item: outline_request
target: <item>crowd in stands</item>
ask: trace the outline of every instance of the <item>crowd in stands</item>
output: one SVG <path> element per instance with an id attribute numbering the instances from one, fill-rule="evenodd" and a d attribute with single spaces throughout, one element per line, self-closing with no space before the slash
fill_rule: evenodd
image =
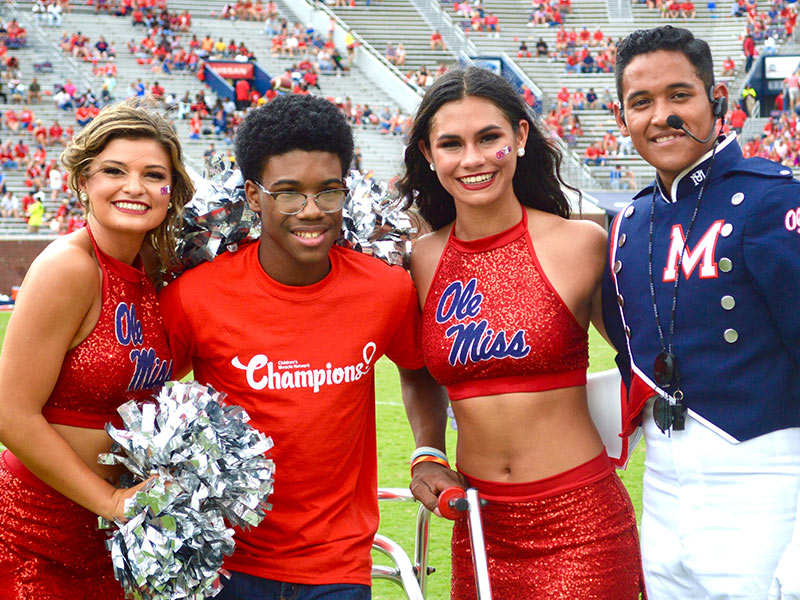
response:
<path id="1" fill-rule="evenodd" d="M 402 42 L 398 43 L 395 47 L 391 42 L 387 44 L 384 54 L 387 61 L 396 66 L 405 66 L 406 51 Z"/>
<path id="2" fill-rule="evenodd" d="M 743 144 L 743 153 L 747 156 L 757 156 L 769 159 L 790 167 L 800 167 L 800 132 L 798 132 L 798 117 L 800 117 L 800 69 L 795 69 L 784 80 L 781 92 L 775 97 L 771 112 L 759 136 L 751 137 Z M 748 88 L 743 93 L 743 101 L 736 104 L 730 115 L 730 123 L 732 128 L 740 133 L 754 102 L 754 93 L 748 94 Z"/>
<path id="3" fill-rule="evenodd" d="M 199 139 L 211 133 L 222 136 L 227 153 L 246 109 L 264 104 L 280 94 L 320 93 L 319 76 L 326 72 L 344 72 L 357 42 L 350 34 L 345 57 L 334 46 L 330 29 L 327 38 L 310 28 L 279 17 L 274 2 L 242 1 L 227 4 L 217 16 L 223 19 L 261 21 L 271 41 L 271 54 L 295 59 L 293 65 L 273 79 L 271 87 L 264 93 L 236 84 L 236 99 L 207 100 L 203 90 L 177 98 L 156 81 L 131 83 L 124 95 L 155 94 L 176 108 L 176 118 L 188 120 L 192 138 Z M 97 11 L 130 18 L 134 32 L 141 25 L 145 35 L 131 38 L 126 49 L 155 76 L 169 76 L 173 70 L 198 70 L 204 59 L 252 60 L 252 54 L 242 42 L 192 34 L 190 12 L 169 12 L 165 0 L 92 0 Z M 68 193 L 49 150 L 71 138 L 74 126 L 46 125 L 24 111 L 7 110 L 3 117 L 5 128 L 29 137 L 0 144 L 0 168 L 25 170 L 27 193 L 20 199 L 2 189 L 3 174 L 0 170 L 0 216 L 30 215 L 32 205 L 48 198 L 60 202 L 57 213 L 45 218 L 53 231 L 63 232 L 79 223 L 77 202 Z M 565 18 L 572 12 L 571 0 L 532 0 L 530 25 L 557 28 L 553 50 L 542 37 L 530 49 L 524 39 L 519 43 L 518 57 L 540 56 L 564 62 L 566 70 L 580 73 L 613 72 L 617 43 L 600 29 L 564 27 Z M 79 32 L 62 34 L 62 49 L 75 59 L 93 63 L 95 76 L 104 81 L 98 98 L 89 91 L 81 93 L 68 81 L 54 92 L 53 101 L 62 111 L 75 111 L 75 129 L 89 122 L 103 104 L 115 97 L 117 50 L 109 39 L 90 40 Z M 550 131 L 574 148 L 584 133 L 578 112 L 584 110 L 611 111 L 614 99 L 610 89 L 562 89 L 543 119 Z M 800 81 L 795 96 L 786 93 L 787 112 L 771 120 L 772 130 L 744 145 L 746 155 L 763 156 L 790 166 L 799 163 L 800 143 L 794 110 L 800 102 Z M 758 41 L 791 35 L 797 13 L 783 1 L 735 0 L 733 8 L 742 7 L 741 17 L 746 20 L 744 40 Z M 412 117 L 389 105 L 371 106 L 349 98 L 329 98 L 354 126 L 374 128 L 387 135 L 406 135 Z M 591 143 L 582 154 L 585 165 L 607 167 L 611 158 L 634 155 L 630 138 L 621 138 L 611 129 Z M 455 1 L 452 8 L 467 31 L 500 32 L 499 20 L 477 0 Z M 9 77 L 7 85 L 12 102 L 38 104 L 43 93 L 35 78 L 27 86 Z M 645 0 L 649 7 L 673 18 L 695 18 L 694 4 L 664 0 Z M 70 3 L 41 0 L 35 12 L 44 23 L 53 26 Z M 612 189 L 632 189 L 637 186 L 632 171 L 617 164 L 608 172 Z M 425 88 L 447 68 L 442 64 L 432 73 L 424 66 L 406 74 L 407 81 Z M 407 51 L 401 42 L 387 44 L 383 55 L 389 63 L 403 68 Z M 730 113 L 730 126 L 739 132 L 748 115 L 736 104 Z M 431 50 L 446 50 L 445 40 L 438 30 L 429 37 Z M 730 56 L 723 63 L 723 77 L 733 77 L 737 65 Z M 8 62 L 1 37 L 10 29 L 0 23 L 0 59 Z M 527 103 L 533 107 L 537 100 L 528 88 L 522 91 Z M 19 37 L 21 28 L 17 25 L 9 28 Z M 0 86 L 0 101 L 6 95 Z"/>
<path id="4" fill-rule="evenodd" d="M 555 50 L 553 58 L 565 61 L 565 72 L 586 73 L 612 73 L 616 62 L 616 43 L 610 36 L 606 36 L 599 27 L 592 33 L 585 26 L 579 31 L 572 27 L 568 32 L 562 25 L 556 33 Z M 546 51 L 546 43 L 543 51 Z"/>
<path id="5" fill-rule="evenodd" d="M 56 157 L 48 157 L 48 151 L 44 144 L 38 143 L 32 152 L 24 139 L 20 138 L 13 145 L 10 139 L 0 145 L 0 218 L 22 218 L 27 220 L 29 233 L 37 233 L 41 224 L 45 222 L 50 232 L 62 234 L 83 226 L 83 212 L 72 192 L 67 186 L 66 177 L 57 163 L 57 155 L 60 149 L 56 151 Z M 6 187 L 6 171 L 24 170 L 26 193 L 20 198 Z M 45 129 L 36 139 L 45 141 L 47 145 L 55 143 L 65 143 L 68 135 L 55 120 L 49 129 Z M 47 199 L 46 189 L 50 192 L 49 199 L 52 204 L 58 204 L 58 209 L 52 214 L 48 214 L 44 204 Z M 41 121 L 37 121 L 37 128 L 42 126 Z"/>
<path id="6" fill-rule="evenodd" d="M 239 0 L 234 3 L 226 3 L 223 7 L 218 16 L 220 19 L 253 21 L 261 21 L 268 17 L 277 16 L 277 8 L 274 2 L 270 1 L 265 4 L 260 0 Z"/>
<path id="7" fill-rule="evenodd" d="M 2 127 L 11 134 L 4 136 L 0 146 L 0 217 L 27 218 L 30 232 L 37 232 L 41 219 L 51 217 L 44 212 L 45 188 L 50 189 L 50 202 L 57 203 L 60 197 L 67 201 L 63 209 L 54 214 L 49 224 L 50 230 L 56 233 L 64 233 L 69 225 L 77 222 L 76 217 L 70 205 L 72 199 L 64 177 L 57 163 L 57 158 L 63 146 L 72 138 L 75 129 L 71 126 L 62 126 L 56 118 L 48 127 L 35 113 L 31 102 L 17 110 L 11 106 L 2 114 Z M 22 171 L 27 192 L 21 199 L 6 188 L 6 173 L 11 171 Z M 31 84 L 37 83 L 35 77 Z"/>
<path id="8" fill-rule="evenodd" d="M 35 20 L 38 24 L 48 26 L 60 26 L 62 22 L 62 14 L 64 11 L 64 7 L 61 3 L 54 0 L 38 0 L 32 4 L 32 13 Z M 68 1 L 65 5 L 69 6 Z"/>
<path id="9" fill-rule="evenodd" d="M 798 115 L 793 111 L 784 111 L 776 118 L 771 116 L 767 121 L 760 136 L 748 139 L 742 146 L 743 153 L 747 157 L 756 156 L 766 158 L 789 167 L 800 166 L 800 132 L 798 132 Z"/>
<path id="10" fill-rule="evenodd" d="M 639 4 L 646 4 L 648 8 L 659 11 L 662 18 L 677 19 L 681 18 L 692 19 L 696 17 L 696 7 L 690 0 L 682 2 L 675 0 L 639 0 Z M 709 2 L 709 9 L 713 11 L 716 7 L 715 2 Z"/>
<path id="11" fill-rule="evenodd" d="M 485 10 L 482 4 L 482 0 L 453 0 L 452 10 L 454 18 L 465 33 L 476 32 L 487 32 L 496 37 L 499 37 L 500 29 L 499 17 L 492 12 Z M 441 40 L 441 34 L 438 31 L 434 32 L 438 37 L 441 44 L 441 49 L 445 49 L 443 40 Z M 432 34 L 431 39 L 431 48 L 434 49 L 434 39 Z"/>
<path id="12" fill-rule="evenodd" d="M 742 36 L 742 50 L 745 57 L 745 70 L 749 71 L 758 53 L 756 45 L 763 42 L 762 51 L 765 55 L 772 55 L 777 52 L 777 40 L 792 38 L 796 27 L 797 15 L 797 3 L 784 0 L 770 0 L 759 5 L 758 0 L 737 0 L 732 3 L 731 15 L 745 19 L 745 24 Z"/>
<path id="13" fill-rule="evenodd" d="M 328 100 L 337 105 L 349 122 L 355 126 L 374 127 L 382 134 L 405 135 L 411 123 L 411 116 L 402 114 L 400 110 L 387 104 L 379 109 L 373 109 L 367 104 L 354 103 L 350 97 L 340 98 L 328 97 Z M 271 88 L 260 98 L 257 91 L 251 99 L 251 105 L 257 106 L 270 101 L 279 94 L 289 93 L 302 94 L 310 93 L 308 82 L 310 74 L 314 74 L 314 65 L 308 61 L 302 61 L 294 65 L 273 79 Z"/>
<path id="14" fill-rule="evenodd" d="M 563 26 L 566 15 L 572 13 L 571 0 L 532 0 L 528 26 L 543 25 L 547 25 L 551 27 L 559 27 Z"/>
<path id="15" fill-rule="evenodd" d="M 17 20 L 13 18 L 7 22 L 0 17 L 0 57 L 4 56 L 8 49 L 20 48 L 26 46 L 27 42 L 27 31 L 21 26 Z"/>
<path id="16" fill-rule="evenodd" d="M 760 5 L 758 0 L 737 0 L 732 3 L 731 15 L 746 18 L 744 35 L 752 35 L 756 42 L 764 41 L 768 38 L 779 39 L 792 36 L 796 23 L 797 13 L 795 3 L 784 0 L 761 0 Z"/>
<path id="17" fill-rule="evenodd" d="M 447 65 L 441 62 L 436 71 L 431 73 L 424 64 L 417 69 L 408 71 L 405 75 L 405 79 L 411 84 L 424 89 L 428 87 L 440 76 L 447 70 Z"/>
<path id="18" fill-rule="evenodd" d="M 274 56 L 304 57 L 306 59 L 313 56 L 319 71 L 331 72 L 335 71 L 340 73 L 346 70 L 352 62 L 352 49 L 348 51 L 346 62 L 334 44 L 331 35 L 326 39 L 311 27 L 303 27 L 300 23 L 296 23 L 290 29 L 285 19 L 282 19 L 278 30 L 270 28 L 266 31 L 268 35 L 272 35 L 270 54 Z M 354 46 L 354 41 L 349 45 Z"/>

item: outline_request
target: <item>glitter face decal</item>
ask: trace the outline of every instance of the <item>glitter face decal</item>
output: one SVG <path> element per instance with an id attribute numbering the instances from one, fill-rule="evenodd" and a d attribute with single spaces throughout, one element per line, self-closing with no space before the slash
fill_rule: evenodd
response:
<path id="1" fill-rule="evenodd" d="M 161 187 L 160 191 L 162 195 L 168 195 L 171 193 L 171 189 L 170 185 L 166 185 Z"/>
<path id="2" fill-rule="evenodd" d="M 511 153 L 511 147 L 509 146 L 503 146 L 501 149 L 496 152 L 496 160 L 500 160 L 504 158 Z"/>

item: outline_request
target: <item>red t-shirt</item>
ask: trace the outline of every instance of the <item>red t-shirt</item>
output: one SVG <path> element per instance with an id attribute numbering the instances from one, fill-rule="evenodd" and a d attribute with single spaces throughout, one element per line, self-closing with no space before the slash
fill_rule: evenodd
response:
<path id="1" fill-rule="evenodd" d="M 738 108 L 733 110 L 730 116 L 730 122 L 732 127 L 739 128 L 743 127 L 744 124 L 747 119 L 747 116 L 744 110 Z"/>
<path id="2" fill-rule="evenodd" d="M 235 95 L 237 100 L 242 101 L 247 100 L 249 96 L 250 89 L 250 85 L 248 81 L 244 79 L 239 79 L 235 85 Z"/>
<path id="3" fill-rule="evenodd" d="M 371 545 L 378 526 L 376 437 L 373 366 L 384 353 L 401 367 L 416 369 L 424 365 L 419 342 L 420 320 L 416 291 L 407 272 L 355 251 L 335 247 L 330 251 L 331 271 L 323 280 L 310 286 L 283 286 L 264 273 L 258 258 L 259 243 L 251 243 L 188 271 L 161 291 L 161 306 L 177 373 L 183 373 L 190 360 L 197 380 L 226 393 L 228 402 L 244 406 L 251 418 L 251 424 L 274 440 L 272 454 L 276 467 L 274 492 L 268 500 L 274 505 L 258 527 L 235 533 L 236 549 L 224 568 L 270 579 L 312 585 L 344 583 L 371 585 Z"/>

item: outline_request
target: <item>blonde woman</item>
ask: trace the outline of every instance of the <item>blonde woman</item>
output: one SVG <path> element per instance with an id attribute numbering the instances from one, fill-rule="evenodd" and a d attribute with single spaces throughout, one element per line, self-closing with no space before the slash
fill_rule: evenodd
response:
<path id="1" fill-rule="evenodd" d="M 87 227 L 55 240 L 34 260 L 22 284 L 0 356 L 0 441 L 8 448 L 0 459 L 0 572 L 4 574 L 0 600 L 40 598 L 123 598 L 122 589 L 113 577 L 110 557 L 104 546 L 104 534 L 96 529 L 97 516 L 124 521 L 124 503 L 138 488 L 120 489 L 114 486 L 120 474 L 117 468 L 97 464 L 97 454 L 108 451 L 112 443 L 103 428 L 106 422 L 116 421 L 116 407 L 130 399 L 143 400 L 171 376 L 172 360 L 162 326 L 153 283 L 142 267 L 142 248 L 151 246 L 162 266 L 171 260 L 172 234 L 180 218 L 181 207 L 191 198 L 192 184 L 183 167 L 179 140 L 166 119 L 133 103 L 106 107 L 63 153 L 61 161 L 69 174 L 69 186 L 78 194 L 87 213 Z"/>

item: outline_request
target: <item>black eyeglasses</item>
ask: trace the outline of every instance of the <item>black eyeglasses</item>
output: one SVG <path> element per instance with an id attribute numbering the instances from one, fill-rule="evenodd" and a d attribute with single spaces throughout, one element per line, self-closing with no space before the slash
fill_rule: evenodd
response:
<path id="1" fill-rule="evenodd" d="M 306 194 L 294 191 L 284 191 L 272 192 L 266 189 L 262 184 L 257 181 L 253 180 L 253 182 L 260 190 L 274 199 L 278 211 L 283 214 L 288 215 L 295 215 L 301 212 L 306 206 L 309 198 L 313 198 L 314 202 L 321 211 L 325 213 L 334 213 L 341 210 L 349 192 L 347 188 L 325 190 L 317 194 Z"/>
<path id="2" fill-rule="evenodd" d="M 683 394 L 679 387 L 679 378 L 675 356 L 672 352 L 662 351 L 655 359 L 653 369 L 655 382 L 662 390 L 667 390 L 671 387 L 674 379 L 678 388 L 671 396 L 676 400 L 674 404 L 660 395 L 654 396 L 653 414 L 655 423 L 662 433 L 671 430 L 685 430 L 686 407 L 682 404 Z"/>

